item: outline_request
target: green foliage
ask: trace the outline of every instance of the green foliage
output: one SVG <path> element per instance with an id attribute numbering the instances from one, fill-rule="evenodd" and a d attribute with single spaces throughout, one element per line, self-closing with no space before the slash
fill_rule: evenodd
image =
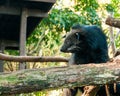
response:
<path id="1" fill-rule="evenodd" d="M 107 4 L 106 9 L 108 12 L 114 12 L 114 8 L 112 4 Z"/>
<path id="2" fill-rule="evenodd" d="M 97 10 L 99 6 L 98 2 L 95 0 L 77 0 L 77 3 L 74 8 L 75 8 L 75 11 L 79 11 L 81 15 L 84 19 L 82 20 L 85 20 L 81 23 L 84 24 L 89 24 L 87 25 L 93 24 L 100 25 L 100 19 L 96 11 L 97 11 Z"/>
<path id="3" fill-rule="evenodd" d="M 42 92 L 38 92 L 26 94 L 15 95 L 18 96 L 46 96 L 47 92 L 43 91 Z"/>
<path id="4" fill-rule="evenodd" d="M 114 16 L 118 18 L 120 17 L 119 8 L 120 10 L 120 0 L 111 0 L 111 5 L 114 11 Z"/>
<path id="5" fill-rule="evenodd" d="M 49 17 L 47 19 L 47 24 L 50 24 L 55 25 L 58 30 L 55 31 L 62 31 L 63 28 L 65 31 L 69 31 L 71 26 L 75 23 L 87 24 L 92 25 L 90 24 L 95 24 L 100 25 L 100 20 L 98 19 L 100 19 L 97 14 L 96 12 L 96 8 L 98 8 L 98 3 L 93 0 L 91 2 L 91 0 L 88 2 L 89 1 L 85 2 L 84 0 L 80 0 L 77 4 L 78 5 L 73 6 L 74 10 L 69 9 L 71 8 L 54 9 L 53 9 L 49 15 Z"/>
<path id="6" fill-rule="evenodd" d="M 116 45 L 117 49 L 119 49 L 120 51 L 120 35 L 116 40 Z"/>
<path id="7" fill-rule="evenodd" d="M 72 26 L 73 23 L 78 23 L 79 21 L 79 16 L 76 14 L 71 10 L 67 8 L 63 9 L 58 9 L 60 10 L 56 9 L 54 9 L 51 11 L 51 15 L 50 13 L 49 16 L 48 20 L 49 18 L 48 22 L 51 22 L 52 25 L 56 25 L 56 32 L 60 32 L 61 31 L 62 33 L 63 30 L 68 31 L 69 31 L 71 26 Z"/>

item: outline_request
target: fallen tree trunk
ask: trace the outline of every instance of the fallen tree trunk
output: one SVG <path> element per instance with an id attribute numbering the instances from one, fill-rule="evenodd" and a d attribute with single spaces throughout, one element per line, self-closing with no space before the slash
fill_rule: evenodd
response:
<path id="1" fill-rule="evenodd" d="M 119 63 L 120 58 L 118 58 L 117 61 L 118 62 L 95 64 L 77 65 L 65 67 L 46 68 L 44 69 L 30 69 L 22 70 L 17 72 L 7 73 L 1 73 L 0 76 L 0 95 L 4 96 L 12 94 L 27 93 L 33 92 L 35 91 L 39 91 L 47 89 L 53 89 L 67 87 L 72 87 L 81 86 L 92 85 L 107 84 L 105 83 L 110 84 L 114 82 L 120 82 L 120 61 Z"/>
<path id="2" fill-rule="evenodd" d="M 16 56 L 8 55 L 0 53 L 0 60 L 10 61 L 19 62 L 68 62 L 68 59 L 63 57 L 52 57 L 48 56 L 44 57 L 36 56 Z"/>
<path id="3" fill-rule="evenodd" d="M 106 20 L 105 23 L 108 25 L 115 27 L 120 28 L 120 20 L 119 19 L 115 19 L 115 18 L 109 16 Z"/>

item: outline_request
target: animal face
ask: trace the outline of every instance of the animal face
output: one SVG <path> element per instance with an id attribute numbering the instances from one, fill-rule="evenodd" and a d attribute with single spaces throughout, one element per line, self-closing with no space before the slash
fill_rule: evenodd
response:
<path id="1" fill-rule="evenodd" d="M 85 39 L 84 34 L 84 33 L 79 30 L 80 31 L 76 30 L 71 30 L 71 32 L 69 32 L 66 36 L 64 43 L 61 48 L 61 51 L 64 52 L 68 52 L 72 53 L 79 52 L 81 50 L 83 50 L 83 48 L 85 45 L 84 41 L 85 43 L 84 37 Z"/>

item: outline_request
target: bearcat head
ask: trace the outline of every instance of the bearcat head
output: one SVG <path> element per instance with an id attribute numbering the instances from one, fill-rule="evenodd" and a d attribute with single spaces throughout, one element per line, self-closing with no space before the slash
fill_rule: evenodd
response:
<path id="1" fill-rule="evenodd" d="M 70 32 L 66 34 L 64 42 L 60 50 L 63 52 L 67 52 L 74 53 L 79 52 L 86 51 L 90 49 L 92 51 L 97 50 L 101 48 L 105 49 L 105 50 L 107 49 L 107 45 L 106 38 L 104 34 L 100 28 L 94 25 L 90 26 L 86 25 L 76 25 L 74 26 L 73 26 Z"/>

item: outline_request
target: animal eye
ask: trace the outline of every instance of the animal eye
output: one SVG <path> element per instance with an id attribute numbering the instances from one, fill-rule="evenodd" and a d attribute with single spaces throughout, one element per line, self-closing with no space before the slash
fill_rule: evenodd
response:
<path id="1" fill-rule="evenodd" d="M 65 35 L 61 38 L 66 38 L 66 35 Z"/>
<path id="2" fill-rule="evenodd" d="M 77 31 L 77 33 L 75 33 L 76 37 L 76 39 L 80 40 L 80 35 Z"/>

